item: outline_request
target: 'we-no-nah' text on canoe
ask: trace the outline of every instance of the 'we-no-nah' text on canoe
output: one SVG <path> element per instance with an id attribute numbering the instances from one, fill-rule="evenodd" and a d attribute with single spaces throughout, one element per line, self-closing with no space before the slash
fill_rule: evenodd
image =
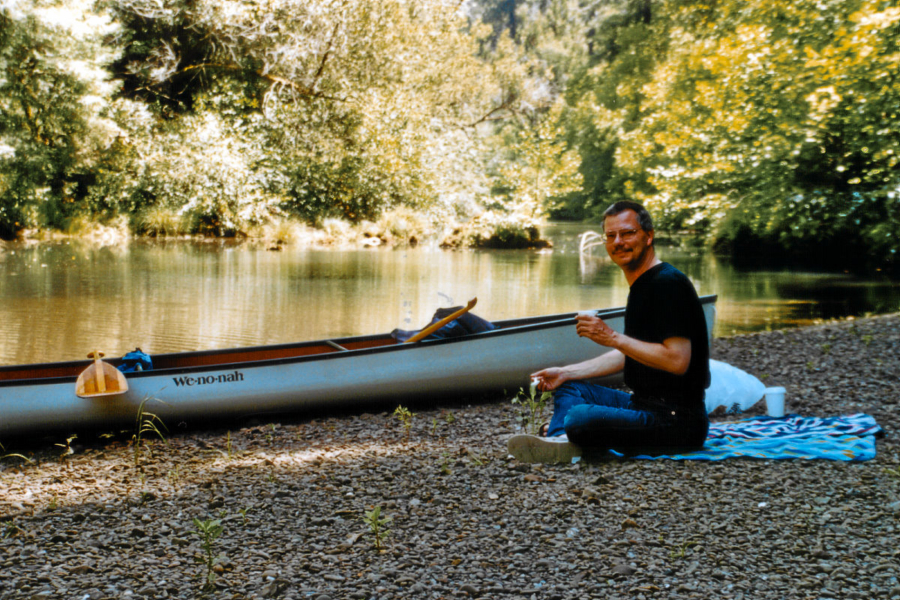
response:
<path id="1" fill-rule="evenodd" d="M 173 377 L 176 386 L 187 386 L 206 385 L 220 383 L 229 383 L 243 381 L 244 377 L 243 373 L 238 370 L 233 373 L 217 375 L 190 377 Z"/>

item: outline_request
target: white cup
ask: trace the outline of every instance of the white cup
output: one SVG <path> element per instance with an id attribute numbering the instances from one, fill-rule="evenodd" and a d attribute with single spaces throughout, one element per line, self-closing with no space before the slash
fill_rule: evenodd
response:
<path id="1" fill-rule="evenodd" d="M 785 393 L 786 391 L 784 387 L 770 387 L 765 389 L 765 396 L 768 415 L 774 417 L 783 417 L 785 413 Z"/>

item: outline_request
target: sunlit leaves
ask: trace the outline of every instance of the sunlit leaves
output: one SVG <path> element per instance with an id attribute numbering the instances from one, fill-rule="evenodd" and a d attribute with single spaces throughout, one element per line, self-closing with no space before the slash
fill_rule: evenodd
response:
<path id="1" fill-rule="evenodd" d="M 552 209 L 551 200 L 581 189 L 582 177 L 578 170 L 580 166 L 580 157 L 575 150 L 568 149 L 560 122 L 564 103 L 558 101 L 550 111 L 540 116 L 533 126 L 520 129 L 515 133 L 516 140 L 509 148 L 510 157 L 500 165 L 501 180 L 505 183 L 507 200 L 504 205 L 513 215 L 518 215 L 526 222 L 538 222 L 546 216 L 546 212 Z"/>
<path id="2" fill-rule="evenodd" d="M 353 221 L 376 218 L 383 211 L 402 204 L 432 213 L 436 221 L 472 217 L 490 194 L 493 174 L 488 168 L 498 152 L 488 144 L 493 123 L 542 111 L 553 101 L 540 68 L 505 37 L 490 49 L 483 43 L 490 31 L 466 20 L 458 1 L 442 0 L 106 0 L 93 9 L 79 0 L 42 4 L 38 0 L 6 4 L 0 24 L 0 67 L 6 70 L 0 102 L 0 222 L 7 237 L 26 226 L 64 226 L 66 218 L 79 212 L 101 218 L 129 212 L 138 223 L 147 210 L 181 214 L 191 230 L 227 236 L 273 216 L 292 214 L 314 223 L 333 216 Z"/>
<path id="3" fill-rule="evenodd" d="M 534 90 L 527 85 L 528 66 L 508 43 L 493 53 L 490 61 L 478 56 L 480 28 L 470 28 L 454 3 L 439 0 L 366 0 L 352 3 L 342 0 L 258 0 L 252 3 L 167 0 L 162 4 L 145 0 L 121 0 L 111 5 L 126 27 L 121 40 L 125 55 L 117 64 L 128 93 L 146 100 L 156 99 L 164 114 L 189 115 L 213 110 L 221 120 L 243 123 L 260 115 L 240 143 L 259 154 L 247 167 L 261 172 L 259 194 L 280 196 L 279 208 L 311 221 L 334 216 L 354 221 L 375 218 L 384 209 L 403 204 L 425 208 L 444 205 L 455 193 L 447 189 L 448 167 L 463 178 L 451 184 L 468 189 L 467 198 L 484 185 L 486 153 L 482 145 L 459 139 L 459 132 L 498 118 L 506 118 L 533 100 Z M 241 162 L 250 151 L 234 158 Z"/>
<path id="4" fill-rule="evenodd" d="M 623 136 L 617 164 L 638 178 L 649 172 L 655 190 L 642 196 L 650 206 L 677 216 L 683 225 L 743 223 L 760 236 L 781 240 L 802 239 L 804 244 L 827 243 L 853 229 L 869 227 L 896 212 L 888 208 L 887 192 L 898 187 L 895 157 L 900 149 L 900 115 L 896 109 L 900 90 L 895 76 L 900 25 L 895 8 L 874 0 L 835 0 L 825 3 L 808 0 L 786 4 L 772 0 L 757 0 L 741 3 L 722 3 L 699 25 L 695 20 L 678 20 L 691 11 L 675 13 L 668 54 L 644 89 L 645 97 L 639 127 Z"/>
<path id="5" fill-rule="evenodd" d="M 92 182 L 95 173 L 108 159 L 118 131 L 117 125 L 106 116 L 104 96 L 112 90 L 101 67 L 106 56 L 99 44 L 99 36 L 107 30 L 107 23 L 89 11 L 87 6 L 74 1 L 68 6 L 23 0 L 5 4 L 0 11 L 0 237 L 11 237 L 20 229 L 47 222 L 60 227 L 81 209 L 78 202 Z"/>

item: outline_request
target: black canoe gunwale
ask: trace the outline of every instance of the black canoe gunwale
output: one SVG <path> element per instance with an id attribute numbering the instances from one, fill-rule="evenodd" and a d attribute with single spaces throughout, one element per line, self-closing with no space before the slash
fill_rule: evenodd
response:
<path id="1" fill-rule="evenodd" d="M 447 344 L 463 343 L 483 338 L 499 337 L 552 328 L 574 323 L 579 311 L 552 315 L 511 319 L 495 322 L 497 329 L 462 337 L 433 340 L 425 340 L 411 344 L 396 343 L 343 351 L 334 351 L 290 357 L 217 363 L 168 368 L 156 368 L 152 370 L 127 373 L 128 379 L 161 376 L 168 376 L 228 370 L 236 368 L 247 369 L 317 361 L 347 359 L 371 354 L 419 349 Z M 255 352 L 285 350 L 324 345 L 329 341 L 342 345 L 352 342 L 368 342 L 384 340 L 389 334 L 368 335 L 270 345 L 182 352 L 153 355 L 154 360 L 163 361 L 174 358 L 187 359 L 237 353 L 251 354 Z M 74 369 L 82 370 L 93 363 L 89 360 L 0 366 L 0 372 L 35 370 Z M 9 387 L 59 384 L 76 381 L 78 374 L 73 375 L 7 379 L 0 379 L 0 388 Z M 625 307 L 595 310 L 597 315 L 607 319 L 624 316 Z M 717 295 L 707 295 L 700 298 L 702 304 L 716 303 Z M 114 358 L 107 361 L 114 365 L 119 364 L 121 358 Z"/>

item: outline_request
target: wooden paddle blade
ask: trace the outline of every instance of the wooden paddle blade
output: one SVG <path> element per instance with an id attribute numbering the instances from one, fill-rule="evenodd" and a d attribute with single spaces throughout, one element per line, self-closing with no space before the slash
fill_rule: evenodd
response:
<path id="1" fill-rule="evenodd" d="M 128 391 L 128 384 L 124 375 L 113 366 L 98 359 L 80 374 L 76 382 L 76 395 L 85 398 L 121 394 Z"/>
<path id="2" fill-rule="evenodd" d="M 421 340 L 456 319 L 460 317 L 472 309 L 477 304 L 477 297 L 469 301 L 467 305 L 459 310 L 420 331 L 419 333 L 408 339 L 405 343 L 412 343 Z"/>

